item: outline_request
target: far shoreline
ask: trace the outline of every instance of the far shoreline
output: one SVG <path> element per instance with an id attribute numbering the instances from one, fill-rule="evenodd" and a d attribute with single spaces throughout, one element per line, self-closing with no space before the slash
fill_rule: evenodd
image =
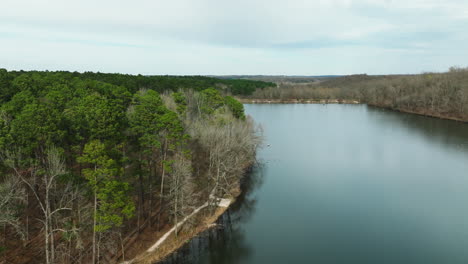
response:
<path id="1" fill-rule="evenodd" d="M 238 101 L 244 104 L 360 104 L 362 103 L 357 100 L 353 100 L 333 99 L 323 99 L 319 100 L 315 99 L 256 99 L 240 98 L 236 98 Z"/>
<path id="2" fill-rule="evenodd" d="M 442 115 L 434 113 L 428 113 L 427 111 L 419 110 L 421 111 L 408 110 L 390 107 L 381 105 L 364 103 L 357 100 L 331 99 L 324 99 L 320 100 L 314 99 L 261 99 L 239 98 L 235 98 L 240 102 L 244 104 L 364 104 L 369 106 L 388 110 L 398 112 L 434 118 L 459 122 L 464 123 L 468 123 L 468 120 L 458 117 L 447 115 Z"/>

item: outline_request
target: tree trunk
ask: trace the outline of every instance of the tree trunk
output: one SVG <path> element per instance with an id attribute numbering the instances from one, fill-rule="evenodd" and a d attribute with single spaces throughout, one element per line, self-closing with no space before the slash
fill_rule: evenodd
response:
<path id="1" fill-rule="evenodd" d="M 123 242 L 122 236 L 122 232 L 120 230 L 119 234 L 121 245 L 122 257 L 122 261 L 125 261 L 125 254 Z"/>
<path id="2" fill-rule="evenodd" d="M 97 209 L 97 197 L 96 188 L 95 186 L 94 193 L 94 204 L 93 223 L 93 251 L 92 262 L 93 264 L 96 263 L 96 227 Z M 97 180 L 96 178 L 95 176 L 95 180 Z M 95 169 L 96 171 L 96 168 Z"/>
<path id="3" fill-rule="evenodd" d="M 158 231 L 160 227 L 160 220 L 161 214 L 163 207 L 164 186 L 165 172 L 165 163 L 167 150 L 167 139 L 165 139 L 163 147 L 163 152 L 162 169 L 160 195 L 160 202 L 159 206 L 160 206 L 158 214 Z"/>
<path id="4" fill-rule="evenodd" d="M 138 162 L 139 172 L 139 188 L 140 190 L 138 210 L 138 232 L 140 232 L 140 218 L 144 211 L 144 202 L 145 204 L 144 197 L 144 186 L 143 179 L 141 162 Z M 141 154 L 139 160 L 141 161 Z"/>
<path id="5" fill-rule="evenodd" d="M 45 208 L 44 212 L 45 220 L 44 218 L 45 232 L 45 245 L 46 263 L 51 263 L 51 259 L 53 261 L 51 258 L 50 251 L 50 232 L 50 214 L 49 193 L 49 189 L 47 176 L 45 176 Z M 40 203 L 39 199 L 38 202 Z"/>
<path id="6" fill-rule="evenodd" d="M 100 232 L 99 235 L 99 237 L 97 245 L 97 256 L 96 261 L 97 259 L 97 264 L 101 263 L 100 262 L 100 245 L 102 234 L 102 232 Z"/>

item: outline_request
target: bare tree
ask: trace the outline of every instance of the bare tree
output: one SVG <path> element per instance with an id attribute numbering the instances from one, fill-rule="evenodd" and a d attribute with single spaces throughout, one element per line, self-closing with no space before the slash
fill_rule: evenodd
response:
<path id="1" fill-rule="evenodd" d="M 177 230 L 177 224 L 179 220 L 184 218 L 193 208 L 194 185 L 193 181 L 192 172 L 191 162 L 186 155 L 180 152 L 175 155 L 170 176 L 168 179 L 170 188 L 168 198 L 171 204 L 171 210 L 176 228 L 175 233 L 177 235 L 179 230 Z"/>
<path id="2" fill-rule="evenodd" d="M 19 209 L 21 205 L 26 203 L 26 194 L 25 190 L 21 184 L 21 180 L 11 175 L 7 175 L 0 184 L 0 224 L 3 226 L 4 234 L 3 244 L 6 245 L 7 227 L 12 227 L 15 231 L 23 240 L 26 239 L 26 231 L 21 224 L 20 219 L 20 213 L 21 213 Z"/>
<path id="3" fill-rule="evenodd" d="M 43 216 L 40 220 L 44 227 L 44 239 L 45 243 L 44 248 L 46 263 L 55 263 L 55 232 L 68 232 L 59 224 L 63 224 L 63 219 L 58 219 L 58 215 L 63 211 L 67 211 L 71 210 L 71 203 L 69 186 L 64 188 L 57 188 L 57 178 L 65 173 L 65 163 L 63 158 L 58 149 L 54 147 L 50 147 L 46 152 L 45 159 L 41 162 L 34 161 L 26 170 L 19 165 L 22 159 L 19 151 L 15 152 L 7 151 L 2 154 L 2 158 L 5 164 L 13 171 L 15 176 L 23 182 L 29 189 L 37 201 Z"/>
<path id="4" fill-rule="evenodd" d="M 257 148 L 261 143 L 261 136 L 258 129 L 254 125 L 253 121 L 249 118 L 245 121 L 241 121 L 234 118 L 228 112 L 223 116 L 215 117 L 215 120 L 211 119 L 207 120 L 200 120 L 192 124 L 189 131 L 193 138 L 197 138 L 200 142 L 207 150 L 209 154 L 209 168 L 208 173 L 212 180 L 216 195 L 220 197 L 224 195 L 229 195 L 231 191 L 239 181 L 250 162 L 255 159 L 255 152 Z"/>

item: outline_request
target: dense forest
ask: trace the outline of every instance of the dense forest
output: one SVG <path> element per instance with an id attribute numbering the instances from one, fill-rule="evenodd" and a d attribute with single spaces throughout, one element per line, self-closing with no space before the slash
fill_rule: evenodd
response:
<path id="1" fill-rule="evenodd" d="M 2 236 L 0 240 L 0 261 L 7 263 L 96 263 L 115 262 L 124 258 L 126 242 L 148 226 L 157 231 L 168 225 L 173 225 L 199 205 L 214 197 L 229 197 L 238 186 L 245 171 L 254 161 L 256 148 L 262 142 L 259 130 L 250 118 L 245 116 L 243 105 L 229 95 L 250 95 L 255 89 L 270 87 L 273 83 L 243 80 L 224 80 L 206 77 L 142 76 L 116 74 L 64 72 L 41 72 L 7 71 L 0 68 L 0 224 Z M 197 223 L 189 223 L 175 233 L 181 232 Z"/>
<path id="2" fill-rule="evenodd" d="M 401 111 L 452 119 L 468 121 L 468 68 L 457 68 L 453 67 L 446 73 L 427 73 L 415 75 L 390 75 L 382 76 L 354 75 L 327 79 L 319 82 L 292 83 L 288 82 L 279 83 L 277 87 L 269 87 L 257 90 L 251 95 L 245 98 L 268 99 L 280 99 L 284 100 L 295 99 L 317 99 L 356 100 L 360 102 Z"/>

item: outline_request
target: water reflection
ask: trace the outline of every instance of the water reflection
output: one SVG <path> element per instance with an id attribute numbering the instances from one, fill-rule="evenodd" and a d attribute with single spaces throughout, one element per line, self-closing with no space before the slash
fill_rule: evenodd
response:
<path id="1" fill-rule="evenodd" d="M 407 128 L 407 132 L 414 132 L 418 133 L 422 136 L 429 142 L 447 147 L 448 146 L 454 149 L 466 151 L 468 148 L 468 124 L 454 121 L 428 117 L 389 110 L 371 106 L 367 106 L 367 110 L 372 121 L 378 122 L 382 125 L 396 127 L 403 127 Z"/>
<path id="2" fill-rule="evenodd" d="M 221 264 L 240 263 L 251 255 L 252 251 L 245 239 L 245 231 L 242 224 L 248 221 L 256 211 L 257 198 L 255 192 L 263 183 L 265 168 L 263 164 L 259 163 L 247 175 L 242 183 L 242 189 L 243 191 L 234 204 L 230 207 L 228 211 L 219 218 L 217 222 L 217 227 L 208 230 L 193 239 L 182 248 L 170 256 L 162 263 L 167 264 L 192 263 Z"/>
<path id="3" fill-rule="evenodd" d="M 257 168 L 244 185 L 245 192 L 227 214 L 220 219 L 221 228 L 211 230 L 194 240 L 172 257 L 172 263 L 240 263 L 244 264 L 279 263 L 369 264 L 384 263 L 438 264 L 442 263 L 459 264 L 468 263 L 468 251 L 464 250 L 468 242 L 468 124 L 406 114 L 360 105 L 247 105 L 246 112 L 265 128 L 266 143 L 270 146 L 259 151 L 258 156 L 264 160 L 264 167 Z"/>

